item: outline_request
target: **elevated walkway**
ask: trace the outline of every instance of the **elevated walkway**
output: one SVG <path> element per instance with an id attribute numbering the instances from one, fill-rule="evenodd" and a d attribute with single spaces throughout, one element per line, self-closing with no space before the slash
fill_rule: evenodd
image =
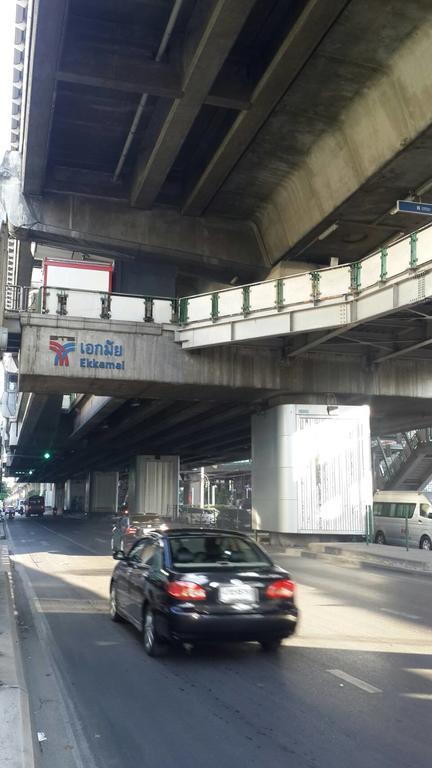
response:
<path id="1" fill-rule="evenodd" d="M 177 299 L 126 295 L 46 286 L 38 290 L 7 288 L 15 294 L 5 322 L 21 323 L 20 391 L 44 393 L 84 392 L 123 398 L 133 396 L 218 399 L 235 397 L 268 402 L 270 397 L 283 396 L 286 402 L 303 402 L 306 394 L 315 401 L 332 393 L 340 403 L 372 402 L 371 397 L 432 400 L 432 331 L 432 228 L 427 228 L 355 264 L 317 271 L 197 296 Z M 413 426 L 404 409 L 402 430 Z M 419 426 L 429 422 L 422 418 Z"/>
<path id="2" fill-rule="evenodd" d="M 295 355 L 342 340 L 353 351 L 359 343 L 368 348 L 370 362 L 377 363 L 426 347 L 432 342 L 431 335 L 420 334 L 413 344 L 405 343 L 403 333 L 400 345 L 394 331 L 404 317 L 400 313 L 409 312 L 408 322 L 421 318 L 427 320 L 428 312 L 415 309 L 416 305 L 426 305 L 432 296 L 432 228 L 426 228 L 356 263 L 286 277 L 200 295 L 180 298 L 150 297 L 67 289 L 51 286 L 33 290 L 26 287 L 6 286 L 6 293 L 10 310 L 4 314 L 16 344 L 16 320 L 20 314 L 29 312 L 60 319 L 64 317 L 136 323 L 138 333 L 140 324 L 158 325 L 175 331 L 175 338 L 182 348 L 190 350 L 230 344 L 265 343 L 284 339 L 284 348 L 288 357 Z M 382 318 L 389 318 L 380 327 L 378 333 L 371 327 Z M 364 331 L 373 331 L 375 338 L 366 338 Z M 355 328 L 356 338 L 347 335 Z"/>
<path id="3" fill-rule="evenodd" d="M 432 428 L 424 428 L 413 432 L 405 433 L 401 438 L 402 448 L 391 458 L 387 458 L 381 462 L 381 489 L 418 491 L 426 484 L 432 475 Z"/>

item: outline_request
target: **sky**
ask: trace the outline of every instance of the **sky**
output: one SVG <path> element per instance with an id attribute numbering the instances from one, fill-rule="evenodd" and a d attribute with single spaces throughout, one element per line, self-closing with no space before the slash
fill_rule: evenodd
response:
<path id="1" fill-rule="evenodd" d="M 13 54 L 14 32 L 15 8 L 15 0 L 0 0 L 0 163 L 5 151 L 10 148 L 11 105 L 12 89 L 12 76 Z"/>

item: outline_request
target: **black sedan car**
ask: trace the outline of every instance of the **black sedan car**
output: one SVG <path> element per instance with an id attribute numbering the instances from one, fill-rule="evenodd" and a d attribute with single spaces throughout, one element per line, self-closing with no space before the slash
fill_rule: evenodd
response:
<path id="1" fill-rule="evenodd" d="M 122 550 L 113 554 L 118 561 L 112 576 L 110 590 L 110 615 L 115 622 L 124 619 L 130 622 L 142 633 L 145 650 L 150 655 L 156 655 L 168 642 L 193 643 L 208 641 L 259 641 L 264 650 L 275 650 L 280 644 L 282 639 L 291 635 L 296 629 L 298 614 L 294 599 L 295 585 L 286 571 L 274 564 L 264 550 L 244 534 L 230 531 L 195 529 L 175 529 L 150 533 L 136 542 L 127 555 Z"/>

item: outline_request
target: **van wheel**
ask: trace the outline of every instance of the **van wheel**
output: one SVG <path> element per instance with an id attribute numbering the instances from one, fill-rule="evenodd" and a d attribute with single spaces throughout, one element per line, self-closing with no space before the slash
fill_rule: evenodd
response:
<path id="1" fill-rule="evenodd" d="M 386 542 L 384 534 L 382 531 L 378 531 L 375 536 L 375 543 L 377 544 L 384 545 Z"/>
<path id="2" fill-rule="evenodd" d="M 426 535 L 425 535 L 421 538 L 420 542 L 420 546 L 419 544 L 420 549 L 428 551 L 432 549 L 432 543 L 430 538 Z"/>

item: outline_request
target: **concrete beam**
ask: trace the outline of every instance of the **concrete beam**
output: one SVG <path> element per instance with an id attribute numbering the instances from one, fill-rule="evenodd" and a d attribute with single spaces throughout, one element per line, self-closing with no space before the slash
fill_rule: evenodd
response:
<path id="1" fill-rule="evenodd" d="M 432 83 L 423 63 L 429 57 L 432 43 L 432 20 L 429 3 L 418 0 L 408 8 L 401 2 L 394 18 L 393 37 L 386 56 L 368 57 L 381 60 L 381 66 L 372 66 L 367 61 L 355 60 L 347 47 L 346 36 L 365 52 L 375 47 L 380 24 L 387 23 L 386 7 L 364 9 L 354 2 L 350 4 L 339 25 L 318 52 L 317 61 L 321 63 L 323 78 L 335 49 L 341 57 L 332 64 L 342 72 L 369 66 L 363 77 L 367 87 L 359 87 L 334 121 L 305 152 L 282 160 L 277 169 L 281 180 L 268 195 L 254 217 L 265 243 L 272 264 L 290 253 L 294 259 L 310 246 L 312 255 L 318 237 L 331 222 L 339 221 L 342 233 L 344 218 L 359 217 L 374 221 L 385 214 L 386 198 L 394 203 L 398 194 L 406 195 L 409 191 L 403 178 L 416 179 L 414 187 L 429 177 L 421 151 L 423 146 L 428 147 L 432 122 Z M 337 232 L 322 244 L 333 254 L 343 243 Z M 401 224 L 401 231 L 409 231 L 417 224 L 398 214 L 390 224 Z M 304 76 L 304 90 L 308 92 L 307 83 L 318 77 L 316 63 L 313 70 Z M 289 110 L 289 90 L 281 105 L 281 110 Z M 241 173 L 248 174 L 252 170 L 246 162 Z M 300 92 L 302 81 L 302 72 L 296 85 Z M 204 208 L 190 207 L 189 211 L 195 213 Z M 267 174 L 272 172 L 272 161 L 268 162 Z M 323 99 L 317 108 L 323 111 Z M 352 227 L 348 226 L 347 241 Z M 364 27 L 358 30 L 360 20 Z M 364 29 L 369 36 L 366 42 Z"/>
<path id="2" fill-rule="evenodd" d="M 239 115 L 201 176 L 190 193 L 183 207 L 183 213 L 190 215 L 199 215 L 204 211 L 223 182 L 235 165 L 282 96 L 294 80 L 305 63 L 346 4 L 347 0 L 311 0 L 291 30 L 264 74 L 258 83 L 251 97 L 251 106 L 248 112 Z"/>
<path id="3" fill-rule="evenodd" d="M 79 46 L 74 52 L 74 61 L 63 67 L 56 73 L 56 81 L 64 83 L 69 83 L 103 89 L 140 94 L 145 93 L 171 99 L 181 99 L 183 94 L 181 78 L 178 71 L 169 64 L 161 62 L 144 62 L 139 60 L 129 61 L 112 55 L 101 55 L 96 51 L 92 51 L 88 56 Z"/>
<path id="4" fill-rule="evenodd" d="M 39 316 L 30 313 L 22 316 L 22 340 L 19 390 L 39 393 L 80 391 L 117 397 L 144 397 L 185 401 L 193 399 L 240 402 L 266 401 L 277 394 L 287 396 L 322 395 L 330 392 L 338 396 L 432 398 L 432 359 L 390 360 L 376 366 L 367 366 L 361 358 L 320 353 L 307 353 L 302 357 L 296 358 L 287 366 L 281 363 L 280 352 L 264 348 L 230 346 L 205 349 L 197 354 L 181 348 L 174 341 L 174 333 L 157 327 L 113 322 Z M 81 351 L 81 344 L 102 344 L 107 337 L 122 346 L 122 368 L 118 369 L 81 366 L 81 358 L 90 357 Z M 49 349 L 49 335 L 74 338 L 77 350 L 71 354 L 69 367 L 54 366 L 54 354 Z"/>
<path id="5" fill-rule="evenodd" d="M 89 396 L 80 401 L 74 412 L 74 424 L 73 431 L 69 439 L 71 441 L 75 441 L 80 439 L 86 434 L 97 426 L 122 405 L 124 401 L 122 400 L 109 397 L 95 397 Z"/>
<path id="6" fill-rule="evenodd" d="M 184 95 L 182 78 L 179 69 L 170 64 L 162 62 L 144 62 L 136 58 L 132 59 L 122 55 L 120 59 L 113 56 L 111 49 L 104 52 L 93 50 L 89 52 L 88 48 L 74 45 L 73 58 L 61 67 L 56 76 L 57 83 L 67 83 L 116 92 L 150 95 L 173 99 L 181 100 Z M 248 109 L 250 105 L 250 89 L 246 82 L 242 83 L 238 81 L 238 72 L 235 77 L 226 77 L 224 82 L 218 82 L 212 90 L 203 97 L 203 104 L 238 110 Z"/>
<path id="7" fill-rule="evenodd" d="M 19 391 L 39 392 L 81 392 L 118 397 L 141 397 L 167 399 L 169 390 L 175 395 L 175 399 L 230 400 L 255 399 L 274 390 L 280 363 L 267 352 L 257 355 L 255 350 L 243 350 L 235 347 L 206 350 L 197 355 L 183 350 L 174 341 L 174 333 L 160 327 L 140 324 L 107 322 L 59 317 L 55 318 L 29 313 L 21 316 L 22 332 Z M 87 353 L 82 351 L 82 344 L 104 344 L 106 339 L 111 339 L 121 350 L 122 354 L 116 358 L 105 359 L 103 370 L 93 364 L 87 365 Z M 54 366 L 54 355 L 49 349 L 51 335 L 74 338 L 76 349 L 70 356 L 68 367 Z M 120 364 L 120 369 L 113 367 L 112 362 Z"/>
<path id="8" fill-rule="evenodd" d="M 132 209 L 126 204 L 118 201 L 54 194 L 39 196 L 23 196 L 20 189 L 20 158 L 18 152 L 9 152 L 6 156 L 0 171 L 0 199 L 7 215 L 9 230 L 13 236 L 19 239 L 54 245 L 73 250 L 80 250 L 116 258 L 139 258 L 143 263 L 146 259 L 187 268 L 204 273 L 223 276 L 227 283 L 234 276 L 254 280 L 266 276 L 267 268 L 254 228 L 247 223 L 207 218 L 186 218 L 174 211 L 160 210 L 145 212 Z"/>
<path id="9" fill-rule="evenodd" d="M 40 194 L 44 184 L 56 86 L 56 78 L 69 2 L 65 0 L 35 0 L 32 13 L 31 38 L 26 44 L 30 46 L 29 69 L 29 77 L 27 85 L 23 151 L 23 191 L 28 194 Z"/>
<path id="10" fill-rule="evenodd" d="M 144 208 L 149 208 L 155 200 L 194 121 L 245 21 L 256 0 L 208 0 L 208 2 L 199 4 L 192 16 L 185 37 L 186 42 L 182 57 L 183 79 L 183 99 L 176 99 L 167 113 L 162 126 L 158 126 L 158 135 L 155 143 L 140 155 L 136 168 L 131 196 L 132 204 Z M 151 124 L 148 131 L 151 136 L 156 132 Z M 160 119 L 155 113 L 154 121 Z"/>

